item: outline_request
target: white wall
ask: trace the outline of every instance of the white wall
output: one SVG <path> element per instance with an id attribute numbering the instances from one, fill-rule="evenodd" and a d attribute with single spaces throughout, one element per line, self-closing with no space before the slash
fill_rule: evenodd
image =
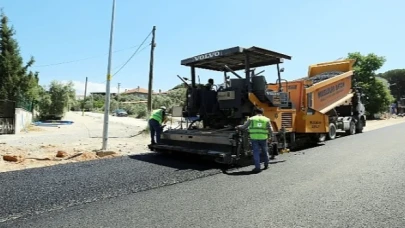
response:
<path id="1" fill-rule="evenodd" d="M 31 125 L 33 118 L 33 117 L 32 113 L 20 108 L 16 108 L 15 113 L 15 134 L 19 134 L 20 133 L 29 126 Z"/>

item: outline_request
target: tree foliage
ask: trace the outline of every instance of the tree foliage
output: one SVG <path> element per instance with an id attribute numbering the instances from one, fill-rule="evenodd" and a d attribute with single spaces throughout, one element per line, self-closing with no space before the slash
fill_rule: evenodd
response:
<path id="1" fill-rule="evenodd" d="M 390 70 L 381 74 L 377 75 L 387 80 L 390 84 L 390 88 L 394 97 L 398 99 L 405 97 L 405 69 L 393 69 L 395 70 Z"/>
<path id="2" fill-rule="evenodd" d="M 370 83 L 363 83 L 362 86 L 363 90 L 364 90 L 368 97 L 368 99 L 365 103 L 366 107 L 366 110 L 370 115 L 384 112 L 388 111 L 388 108 L 390 104 L 394 101 L 393 97 L 390 92 L 389 88 L 380 80 L 376 79 L 374 82 Z"/>
<path id="3" fill-rule="evenodd" d="M 110 111 L 111 112 L 119 108 L 125 110 L 130 115 L 137 118 L 144 118 L 148 116 L 147 106 L 146 101 L 144 98 L 134 95 L 128 95 L 122 94 L 118 96 L 111 96 Z M 173 106 L 184 106 L 186 99 L 186 90 L 183 85 L 170 90 L 164 94 L 154 94 L 152 97 L 152 108 L 156 109 L 163 105 L 169 108 L 169 112 Z M 99 95 L 90 95 L 82 102 L 84 109 L 94 111 L 104 111 L 105 96 Z M 73 109 L 80 110 L 80 106 L 76 105 Z"/>
<path id="4" fill-rule="evenodd" d="M 33 57 L 25 64 L 22 57 L 21 58 L 18 42 L 14 39 L 15 31 L 13 27 L 9 26 L 9 21 L 7 16 L 1 10 L 0 21 L 0 99 L 6 99 L 18 102 L 33 101 L 39 97 L 40 90 L 38 84 L 38 72 L 29 71 L 29 69 L 35 62 Z"/>
<path id="5" fill-rule="evenodd" d="M 59 118 L 63 116 L 68 109 L 68 107 L 75 104 L 75 94 L 74 85 L 71 81 L 65 84 L 57 81 L 52 81 L 50 84 L 48 89 L 44 88 L 40 88 L 40 93 L 41 97 L 38 103 L 38 110 L 42 119 L 50 116 L 60 117 Z"/>
<path id="6" fill-rule="evenodd" d="M 381 68 L 384 64 L 386 61 L 385 57 L 377 56 L 376 54 L 372 53 L 365 55 L 363 55 L 359 52 L 348 53 L 348 58 L 356 60 L 355 64 L 354 65 L 354 69 L 356 73 L 356 79 L 358 82 L 367 83 L 371 81 L 370 79 L 371 79 L 375 76 L 375 72 Z"/>
<path id="7" fill-rule="evenodd" d="M 393 102 L 393 98 L 388 88 L 384 84 L 384 83 L 376 78 L 376 71 L 380 69 L 384 64 L 386 60 L 385 57 L 379 56 L 373 53 L 368 54 L 364 55 L 358 52 L 348 53 L 348 58 L 357 60 L 354 65 L 354 69 L 356 73 L 355 78 L 359 85 L 367 96 L 369 100 L 365 100 L 366 110 L 369 115 L 371 115 L 386 111 L 388 110 L 388 106 Z"/>

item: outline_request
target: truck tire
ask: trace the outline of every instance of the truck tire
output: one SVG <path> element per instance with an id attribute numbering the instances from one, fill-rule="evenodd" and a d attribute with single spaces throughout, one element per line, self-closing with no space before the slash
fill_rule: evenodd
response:
<path id="1" fill-rule="evenodd" d="M 356 133 L 363 133 L 364 123 L 363 125 L 363 121 L 361 118 L 360 121 L 359 120 L 356 128 Z"/>
<path id="2" fill-rule="evenodd" d="M 318 142 L 322 142 L 326 141 L 327 136 L 325 135 L 327 134 L 317 134 L 317 140 Z"/>
<path id="3" fill-rule="evenodd" d="M 334 123 L 330 123 L 329 127 L 329 131 L 327 136 L 328 140 L 332 140 L 336 138 L 336 125 Z"/>
<path id="4" fill-rule="evenodd" d="M 308 141 L 311 145 L 313 144 L 315 146 L 319 144 L 317 143 L 320 143 L 325 142 L 327 137 L 326 134 L 318 133 L 314 133 L 316 134 L 310 134 L 309 139 L 309 141 Z M 305 146 L 307 146 L 306 144 Z"/>
<path id="5" fill-rule="evenodd" d="M 350 125 L 348 130 L 346 130 L 346 134 L 348 135 L 352 135 L 356 134 L 356 125 L 354 121 L 352 121 L 351 120 Z"/>

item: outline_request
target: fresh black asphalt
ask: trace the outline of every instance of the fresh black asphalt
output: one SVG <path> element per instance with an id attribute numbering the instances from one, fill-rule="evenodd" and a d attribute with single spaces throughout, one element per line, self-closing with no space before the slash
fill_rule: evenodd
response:
<path id="1" fill-rule="evenodd" d="M 322 146 L 279 156 L 277 161 L 285 161 L 272 164 L 268 170 L 256 175 L 247 175 L 252 166 L 222 174 L 218 168 L 204 163 L 198 167 L 194 162 L 187 162 L 154 155 L 142 155 L 137 157 L 102 160 L 0 174 L 1 189 L 0 194 L 0 217 L 10 220 L 0 223 L 0 227 L 174 227 L 341 227 L 405 227 L 405 123 L 331 141 Z M 41 214 L 29 216 L 29 212 L 34 213 L 39 211 L 45 212 Z M 22 218 L 11 219 L 14 215 Z"/>
<path id="2" fill-rule="evenodd" d="M 0 173 L 0 181 L 1 185 L 0 192 L 0 222 L 19 217 L 43 212 L 95 201 L 102 199 L 133 193 L 182 182 L 220 173 L 221 169 L 215 169 L 213 164 L 205 162 L 201 165 L 193 163 L 194 158 L 190 159 L 177 159 L 155 154 L 142 154 L 128 157 L 122 157 L 111 159 L 103 159 L 86 162 L 74 163 L 4 173 Z"/>

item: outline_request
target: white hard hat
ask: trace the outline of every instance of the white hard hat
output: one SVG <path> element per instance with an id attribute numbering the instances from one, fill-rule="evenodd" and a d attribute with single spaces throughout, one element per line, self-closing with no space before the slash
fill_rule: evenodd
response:
<path id="1" fill-rule="evenodd" d="M 165 106 L 161 106 L 160 109 L 166 110 L 166 107 Z"/>

